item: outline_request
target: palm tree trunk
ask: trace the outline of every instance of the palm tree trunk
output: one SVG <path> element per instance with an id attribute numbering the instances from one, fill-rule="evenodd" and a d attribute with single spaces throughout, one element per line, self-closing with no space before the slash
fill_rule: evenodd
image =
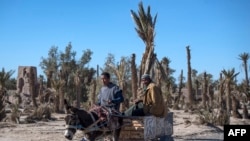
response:
<path id="1" fill-rule="evenodd" d="M 65 90 L 64 92 L 65 87 L 64 84 L 66 83 L 62 82 L 62 85 L 59 90 L 59 112 L 63 112 L 64 110 L 64 96 Z M 59 80 L 62 81 L 64 80 Z"/>
<path id="2" fill-rule="evenodd" d="M 145 63 L 145 67 L 144 74 L 150 74 L 150 71 L 152 67 L 151 67 L 155 59 L 154 51 L 154 47 L 152 45 L 149 49 L 149 52 Z"/>
<path id="3" fill-rule="evenodd" d="M 80 98 L 81 90 L 80 83 L 80 79 L 77 75 L 75 79 L 77 80 L 75 80 L 76 92 L 76 107 L 79 108 L 80 108 Z"/>
<path id="4" fill-rule="evenodd" d="M 228 113 L 230 117 L 231 113 L 231 93 L 230 82 L 227 82 L 226 85 L 226 101 L 227 115 Z"/>
<path id="5" fill-rule="evenodd" d="M 136 67 L 135 58 L 136 57 L 135 54 L 132 54 L 131 63 L 131 70 L 132 76 L 131 74 L 132 78 L 132 96 L 133 100 L 137 98 L 137 93 L 138 87 L 137 82 L 138 80 L 137 75 L 137 71 Z"/>
<path id="6" fill-rule="evenodd" d="M 6 94 L 6 91 L 0 87 L 0 121 L 1 121 L 6 117 L 5 108 L 4 102 L 4 98 Z"/>
<path id="7" fill-rule="evenodd" d="M 204 74 L 204 80 L 203 84 L 204 82 L 203 87 L 202 100 L 202 104 L 204 108 L 208 108 L 207 105 L 208 98 L 207 95 L 208 86 L 207 81 L 208 83 L 207 78 L 206 71 Z"/>
<path id="8" fill-rule="evenodd" d="M 182 94 L 181 89 L 182 91 L 183 79 L 183 70 L 181 70 L 180 81 L 178 89 L 179 87 L 178 92 L 178 94 L 176 98 L 175 99 L 173 109 L 178 110 L 180 109 L 179 106 L 180 99 Z"/>
<path id="9" fill-rule="evenodd" d="M 30 88 L 29 86 L 30 90 L 33 104 L 33 107 L 34 105 L 37 109 L 38 106 L 36 100 L 37 92 L 35 83 L 36 77 L 34 73 L 35 69 L 36 68 L 30 68 Z"/>
<path id="10" fill-rule="evenodd" d="M 239 112 L 238 110 L 239 104 L 239 102 L 233 94 L 232 99 L 232 116 L 235 118 L 242 118 L 242 116 Z"/>
<path id="11" fill-rule="evenodd" d="M 96 80 L 92 79 L 91 85 L 90 88 L 91 86 L 90 94 L 91 94 L 90 99 L 91 101 L 90 100 L 90 104 L 91 108 L 95 103 L 96 93 L 96 87 L 97 85 Z"/>
<path id="12" fill-rule="evenodd" d="M 194 103 L 194 99 L 192 87 L 192 76 L 191 61 L 191 57 L 190 50 L 189 46 L 186 47 L 187 55 L 187 61 L 188 71 L 187 76 L 188 74 L 187 78 L 188 77 L 187 83 L 188 87 L 187 85 L 188 91 L 188 101 L 191 107 L 192 107 L 193 103 Z"/>
<path id="13" fill-rule="evenodd" d="M 51 88 L 51 81 L 53 73 L 53 71 L 47 70 L 46 74 L 47 76 L 47 88 Z"/>
<path id="14" fill-rule="evenodd" d="M 55 96 L 55 111 L 56 113 L 60 113 L 59 104 L 60 103 L 59 98 L 59 91 L 57 89 Z"/>

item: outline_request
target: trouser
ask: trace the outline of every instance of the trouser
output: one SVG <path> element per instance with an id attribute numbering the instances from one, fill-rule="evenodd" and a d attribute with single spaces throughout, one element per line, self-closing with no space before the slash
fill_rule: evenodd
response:
<path id="1" fill-rule="evenodd" d="M 140 103 L 132 105 L 129 109 L 128 109 L 123 113 L 127 116 L 144 116 L 145 115 L 143 111 L 143 104 L 141 101 Z"/>

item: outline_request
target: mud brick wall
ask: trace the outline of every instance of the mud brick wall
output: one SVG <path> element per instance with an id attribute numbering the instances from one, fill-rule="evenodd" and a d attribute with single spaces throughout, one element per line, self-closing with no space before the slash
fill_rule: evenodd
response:
<path id="1" fill-rule="evenodd" d="M 37 85 L 37 68 L 32 66 L 18 66 L 17 86 L 17 93 L 20 94 L 20 95 L 22 99 L 22 106 L 29 105 L 31 101 L 31 97 L 33 96 L 36 97 L 38 96 Z"/>

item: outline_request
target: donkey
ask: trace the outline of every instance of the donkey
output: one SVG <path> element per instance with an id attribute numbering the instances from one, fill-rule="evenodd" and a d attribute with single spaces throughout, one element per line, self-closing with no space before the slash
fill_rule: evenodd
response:
<path id="1" fill-rule="evenodd" d="M 114 128 L 109 128 L 109 125 L 105 122 L 102 121 L 102 118 L 97 112 L 93 111 L 86 111 L 82 109 L 79 109 L 68 104 L 67 100 L 64 100 L 65 108 L 67 112 L 67 114 L 64 120 L 65 120 L 66 124 L 66 129 L 64 135 L 68 140 L 72 140 L 74 135 L 75 134 L 77 130 L 79 130 L 83 131 L 85 135 L 83 139 L 84 140 L 90 141 L 94 141 L 99 138 L 106 137 L 104 136 L 109 135 L 112 137 L 112 141 L 118 141 L 121 129 L 122 123 L 122 118 L 120 117 L 116 117 L 108 119 L 111 122 L 116 122 L 115 125 L 118 125 Z M 115 118 L 119 120 L 111 120 Z"/>

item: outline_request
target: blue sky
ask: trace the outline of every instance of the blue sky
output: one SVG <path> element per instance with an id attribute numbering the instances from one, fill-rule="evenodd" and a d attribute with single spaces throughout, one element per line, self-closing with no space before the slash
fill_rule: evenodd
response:
<path id="1" fill-rule="evenodd" d="M 135 52 L 137 65 L 139 65 L 145 46 L 135 31 L 135 24 L 131 17 L 130 10 L 137 11 L 140 0 L 0 0 L 0 68 L 4 67 L 7 70 L 17 70 L 18 66 L 36 66 L 38 70 L 38 74 L 43 74 L 40 68 L 41 57 L 47 57 L 49 49 L 53 46 L 57 46 L 59 51 L 63 51 L 70 41 L 74 49 L 77 53 L 78 58 L 84 50 L 89 49 L 93 52 L 92 59 L 89 65 L 94 68 L 98 64 L 103 67 L 104 61 L 109 53 L 114 54 L 117 62 L 123 56 L 128 57 Z M 186 46 L 190 45 L 191 53 L 191 66 L 198 71 L 198 73 L 206 72 L 212 74 L 214 79 L 218 79 L 221 70 L 235 68 L 236 72 L 240 72 L 239 81 L 244 77 L 244 72 L 241 66 L 242 62 L 238 58 L 239 54 L 245 52 L 250 53 L 250 0 L 143 0 L 143 4 L 145 8 L 150 5 L 152 15 L 158 14 L 156 26 L 155 47 L 155 51 L 159 60 L 166 56 L 171 60 L 170 67 L 176 70 L 174 74 L 175 77 L 179 76 L 183 68 L 185 78 L 187 73 Z M 17 77 L 15 73 L 12 77 Z"/>

